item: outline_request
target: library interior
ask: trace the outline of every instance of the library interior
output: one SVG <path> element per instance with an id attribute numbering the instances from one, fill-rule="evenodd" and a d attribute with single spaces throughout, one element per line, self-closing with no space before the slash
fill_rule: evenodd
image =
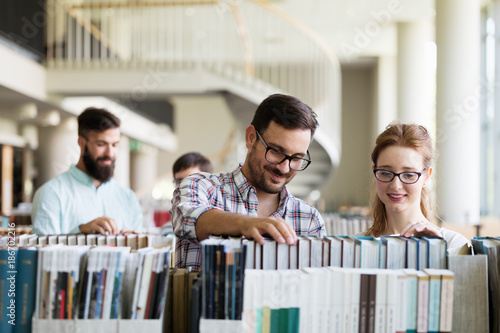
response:
<path id="1" fill-rule="evenodd" d="M 500 332 L 500 78 L 500 0 L 311 0 L 3 0 L 0 7 L 0 332 L 119 332 L 493 332 Z"/>

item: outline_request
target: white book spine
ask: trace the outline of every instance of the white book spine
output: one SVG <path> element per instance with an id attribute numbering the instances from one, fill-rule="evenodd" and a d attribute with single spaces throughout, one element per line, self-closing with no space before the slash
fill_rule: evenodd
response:
<path id="1" fill-rule="evenodd" d="M 387 303 L 387 284 L 388 278 L 387 273 L 382 270 L 377 272 L 376 287 L 375 315 L 375 333 L 382 333 L 386 332 L 386 312 L 388 304 Z"/>
<path id="2" fill-rule="evenodd" d="M 454 283 L 454 276 L 452 272 L 447 270 L 444 270 L 441 276 L 441 295 L 440 318 L 440 332 L 451 332 L 452 330 L 453 315 Z"/>
<path id="3" fill-rule="evenodd" d="M 406 317 L 407 295 L 407 277 L 402 271 L 398 271 L 397 280 L 397 287 L 398 299 L 396 317 L 397 321 L 396 322 L 396 331 L 401 332 L 406 332 Z"/>

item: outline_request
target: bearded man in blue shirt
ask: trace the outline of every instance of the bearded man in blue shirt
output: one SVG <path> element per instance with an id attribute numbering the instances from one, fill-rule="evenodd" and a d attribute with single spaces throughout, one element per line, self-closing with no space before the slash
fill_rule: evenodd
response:
<path id="1" fill-rule="evenodd" d="M 139 230 L 142 226 L 142 212 L 138 201 L 133 191 L 120 185 L 112 178 L 120 139 L 120 120 L 106 109 L 88 108 L 78 116 L 78 144 L 81 150 L 80 158 L 77 164 L 70 167 L 68 171 L 50 180 L 37 190 L 34 197 L 32 217 L 33 223 L 33 232 L 37 234 L 66 234 L 85 233 L 116 234 L 130 230 Z"/>

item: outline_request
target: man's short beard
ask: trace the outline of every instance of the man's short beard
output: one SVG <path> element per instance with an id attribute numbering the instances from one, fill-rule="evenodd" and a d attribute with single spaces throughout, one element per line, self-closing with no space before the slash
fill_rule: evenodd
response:
<path id="1" fill-rule="evenodd" d="M 115 164 L 115 160 L 112 160 L 108 157 L 100 157 L 93 159 L 88 150 L 87 145 L 85 145 L 85 151 L 83 155 L 83 161 L 88 174 L 93 178 L 97 180 L 102 183 L 109 181 L 113 175 L 114 171 Z M 113 162 L 109 165 L 99 165 L 99 160 L 110 160 Z"/>
<path id="2" fill-rule="evenodd" d="M 273 165 L 268 165 L 263 167 L 263 169 L 260 169 L 258 159 L 256 155 L 256 143 L 253 147 L 248 158 L 249 164 L 249 168 L 250 176 L 254 183 L 253 185 L 261 190 L 266 193 L 271 194 L 276 194 L 280 193 L 287 184 L 292 180 L 294 175 L 287 174 L 283 174 Z M 266 179 L 265 170 L 275 173 L 286 178 L 285 182 L 280 186 L 271 182 Z M 287 163 L 288 161 L 283 162 Z"/>

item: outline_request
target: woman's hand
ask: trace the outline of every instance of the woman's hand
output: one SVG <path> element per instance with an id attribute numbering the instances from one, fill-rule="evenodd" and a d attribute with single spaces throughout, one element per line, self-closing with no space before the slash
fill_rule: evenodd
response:
<path id="1" fill-rule="evenodd" d="M 442 237 L 442 235 L 437 227 L 432 223 L 426 220 L 422 221 L 410 223 L 408 226 L 400 235 L 408 238 L 412 236 L 433 236 Z"/>

